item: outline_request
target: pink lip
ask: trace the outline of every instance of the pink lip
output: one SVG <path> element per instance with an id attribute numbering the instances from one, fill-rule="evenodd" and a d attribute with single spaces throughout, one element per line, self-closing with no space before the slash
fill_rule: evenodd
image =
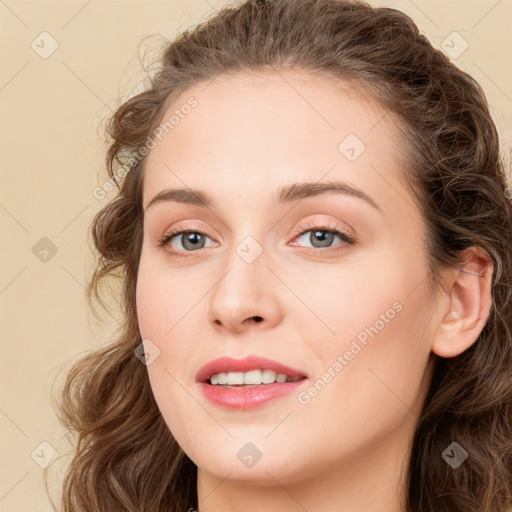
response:
<path id="1" fill-rule="evenodd" d="M 299 371 L 272 360 L 252 355 L 241 360 L 225 357 L 216 359 L 203 366 L 197 374 L 196 379 L 205 397 L 213 403 L 230 409 L 247 410 L 261 405 L 275 398 L 288 394 L 304 384 L 308 378 L 305 372 Z M 207 381 L 213 374 L 227 372 L 246 372 L 255 369 L 270 369 L 278 373 L 285 374 L 290 377 L 304 377 L 298 381 L 281 383 L 265 384 L 248 387 L 226 387 L 219 385 L 211 385 Z"/>
<path id="2" fill-rule="evenodd" d="M 213 403 L 230 409 L 247 410 L 261 405 L 271 400 L 289 393 L 302 386 L 307 379 L 305 378 L 294 382 L 277 383 L 257 385 L 250 387 L 231 388 L 218 385 L 212 385 L 205 382 L 199 383 L 200 388 L 206 398 Z"/>

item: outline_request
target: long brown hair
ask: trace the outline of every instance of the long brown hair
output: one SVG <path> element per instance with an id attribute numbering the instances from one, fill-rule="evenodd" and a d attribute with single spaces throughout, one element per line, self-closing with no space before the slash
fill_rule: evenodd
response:
<path id="1" fill-rule="evenodd" d="M 512 206 L 497 134 L 482 87 L 426 39 L 411 19 L 399 10 L 372 7 L 361 1 L 324 0 L 250 0 L 222 10 L 165 45 L 150 87 L 122 104 L 109 120 L 106 165 L 110 177 L 118 184 L 117 196 L 97 213 L 90 230 L 98 254 L 97 267 L 89 283 L 88 296 L 102 303 L 100 281 L 113 276 L 120 280 L 123 323 L 117 340 L 79 359 L 68 374 L 60 399 L 59 418 L 77 436 L 76 447 L 62 486 L 62 512 L 164 512 L 197 509 L 196 468 L 171 435 L 152 394 L 146 367 L 133 353 L 141 341 L 136 312 L 135 294 L 143 228 L 142 191 L 145 157 L 139 157 L 173 98 L 192 85 L 213 80 L 221 73 L 293 68 L 355 85 L 399 120 L 407 156 L 406 180 L 426 221 L 431 285 L 439 286 L 439 269 L 445 265 L 463 266 L 462 251 L 472 246 L 480 247 L 491 257 L 494 267 L 492 283 L 492 308 L 489 318 L 476 343 L 458 357 L 436 359 L 432 381 L 416 431 L 408 470 L 406 512 L 508 512 L 512 507 L 512 344 L 511 277 Z M 455 470 L 442 459 L 442 452 L 455 440 L 468 452 L 468 459 Z"/>

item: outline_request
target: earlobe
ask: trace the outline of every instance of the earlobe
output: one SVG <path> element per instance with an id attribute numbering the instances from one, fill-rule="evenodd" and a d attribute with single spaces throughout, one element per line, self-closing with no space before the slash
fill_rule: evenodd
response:
<path id="1" fill-rule="evenodd" d="M 488 319 L 492 302 L 491 290 L 492 284 L 493 266 L 492 261 L 485 251 L 472 247 L 465 251 L 464 264 L 462 268 L 451 269 L 447 281 L 448 286 L 445 290 L 439 317 L 438 323 L 432 343 L 432 351 L 439 356 L 447 358 L 457 356 L 469 348 L 478 338 Z"/>

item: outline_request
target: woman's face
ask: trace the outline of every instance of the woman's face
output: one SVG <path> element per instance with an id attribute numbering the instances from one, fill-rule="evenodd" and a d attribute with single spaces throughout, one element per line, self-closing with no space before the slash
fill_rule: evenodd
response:
<path id="1" fill-rule="evenodd" d="M 137 309 L 141 335 L 149 355 L 147 368 L 155 398 L 171 433 L 201 471 L 214 477 L 283 484 L 319 475 L 354 470 L 376 460 L 400 459 L 407 450 L 429 381 L 433 308 L 428 286 L 423 220 L 406 186 L 399 177 L 398 157 L 403 147 L 386 112 L 320 78 L 290 72 L 255 76 L 219 77 L 209 84 L 194 85 L 175 100 L 162 121 L 173 120 L 160 130 L 146 162 L 144 182 L 144 237 L 137 286 Z M 225 356 L 238 360 L 257 355 L 287 366 L 307 377 L 296 382 L 232 388 L 196 381 L 199 370 L 210 361 Z M 149 204 L 156 195 L 168 189 L 185 189 L 179 195 Z M 317 185 L 338 184 L 338 190 L 318 193 L 303 183 Z M 163 248 L 157 245 L 170 230 L 193 232 L 172 237 Z M 195 201 L 192 189 L 208 197 L 210 205 Z M 283 392 L 259 403 L 258 396 Z M 207 397 L 204 388 L 214 392 L 217 402 Z M 233 385 L 239 375 L 226 376 Z M 250 370 L 265 369 L 259 362 Z"/>

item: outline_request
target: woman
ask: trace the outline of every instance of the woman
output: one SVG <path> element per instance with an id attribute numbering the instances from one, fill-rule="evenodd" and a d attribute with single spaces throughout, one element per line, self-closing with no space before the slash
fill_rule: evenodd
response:
<path id="1" fill-rule="evenodd" d="M 123 280 L 124 329 L 116 342 L 84 357 L 70 372 L 60 405 L 63 424 L 79 433 L 76 452 L 63 485 L 62 511 L 309 511 L 506 512 L 512 509 L 511 263 L 512 211 L 496 132 L 482 88 L 423 37 L 411 19 L 397 10 L 338 0 L 251 0 L 224 10 L 168 43 L 151 88 L 126 101 L 111 118 L 107 168 L 120 193 L 95 216 L 91 232 L 100 257 L 88 291 L 99 299 L 99 281 L 119 270 Z"/>

